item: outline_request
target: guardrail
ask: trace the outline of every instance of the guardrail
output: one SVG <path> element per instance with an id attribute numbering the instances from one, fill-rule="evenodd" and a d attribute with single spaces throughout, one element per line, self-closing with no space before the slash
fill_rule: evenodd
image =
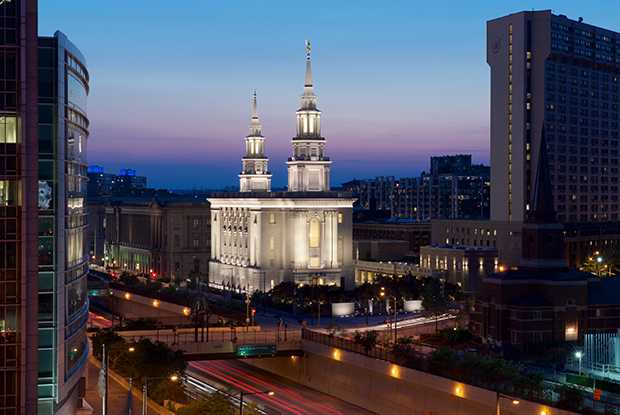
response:
<path id="1" fill-rule="evenodd" d="M 147 338 L 151 340 L 163 342 L 172 345 L 183 346 L 181 345 L 190 344 L 214 342 L 232 342 L 238 344 L 273 344 L 288 343 L 301 340 L 302 335 L 299 330 L 277 331 L 240 331 L 244 329 L 240 329 L 233 331 L 218 331 L 216 332 L 209 330 L 208 335 L 206 329 L 203 336 L 200 329 L 197 336 L 194 332 L 172 334 L 168 333 L 164 334 L 151 333 L 147 334 L 138 334 L 134 332 L 127 334 L 120 332 L 117 333 L 130 342 L 135 342 Z"/>

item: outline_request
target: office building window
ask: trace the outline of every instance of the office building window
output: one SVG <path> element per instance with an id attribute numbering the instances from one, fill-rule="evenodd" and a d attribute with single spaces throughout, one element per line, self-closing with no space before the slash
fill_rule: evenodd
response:
<path id="1" fill-rule="evenodd" d="M 18 138 L 17 129 L 17 118 L 9 116 L 0 116 L 0 143 L 7 143 L 5 144 L 17 143 L 17 136 Z"/>
<path id="2" fill-rule="evenodd" d="M 18 187 L 17 182 L 13 181 L 4 180 L 0 180 L 0 206 L 13 206 L 18 205 Z"/>

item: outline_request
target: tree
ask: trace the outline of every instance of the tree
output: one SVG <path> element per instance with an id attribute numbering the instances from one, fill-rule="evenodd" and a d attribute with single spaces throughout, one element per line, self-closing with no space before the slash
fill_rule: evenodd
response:
<path id="1" fill-rule="evenodd" d="M 559 395 L 559 398 L 557 404 L 558 407 L 572 411 L 581 412 L 583 405 L 583 396 L 580 390 L 564 384 L 558 387 L 556 391 Z"/>
<path id="2" fill-rule="evenodd" d="M 217 393 L 213 393 L 202 399 L 193 401 L 185 407 L 178 410 L 177 415 L 237 415 L 237 409 L 224 395 Z"/>
<path id="3" fill-rule="evenodd" d="M 109 352 L 117 348 L 119 349 L 125 347 L 126 343 L 124 339 L 111 329 L 98 329 L 95 333 L 91 338 L 93 347 L 93 354 L 98 360 L 102 360 L 102 345 L 105 344 L 108 351 Z"/>
<path id="4" fill-rule="evenodd" d="M 376 346 L 378 338 L 378 333 L 373 330 L 371 331 L 367 331 L 363 333 L 356 332 L 354 338 L 355 343 L 360 344 L 364 349 L 366 353 L 367 353 Z"/>
<path id="5" fill-rule="evenodd" d="M 438 315 L 445 311 L 448 307 L 448 303 L 443 290 L 442 283 L 438 278 L 427 278 L 425 281 L 422 297 L 422 304 L 423 308 L 435 316 L 435 331 L 438 332 Z"/>

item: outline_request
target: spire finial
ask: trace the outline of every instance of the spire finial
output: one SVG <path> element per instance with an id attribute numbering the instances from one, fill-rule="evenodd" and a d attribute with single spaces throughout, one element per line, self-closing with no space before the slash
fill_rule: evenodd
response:
<path id="1" fill-rule="evenodd" d="M 261 136 L 262 132 L 262 127 L 258 116 L 257 109 L 257 94 L 255 89 L 252 94 L 251 103 L 251 115 L 250 132 L 250 136 Z"/>
<path id="2" fill-rule="evenodd" d="M 257 96 L 256 89 L 253 90 L 253 91 L 251 103 L 251 114 L 253 118 L 257 117 Z"/>
<path id="3" fill-rule="evenodd" d="M 311 58 L 311 44 L 310 40 L 306 40 L 305 43 L 306 56 L 307 60 L 310 60 Z"/>

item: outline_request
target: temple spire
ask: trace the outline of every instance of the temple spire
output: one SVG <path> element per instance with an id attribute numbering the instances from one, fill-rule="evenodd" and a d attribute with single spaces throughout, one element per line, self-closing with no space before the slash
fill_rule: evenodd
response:
<path id="1" fill-rule="evenodd" d="M 304 92 L 302 96 L 301 103 L 301 109 L 305 110 L 312 109 L 310 110 L 316 109 L 316 97 L 314 93 L 313 86 L 312 72 L 311 57 L 311 44 L 309 40 L 306 40 L 305 44 L 306 56 L 306 68 L 304 86 Z"/>
<path id="2" fill-rule="evenodd" d="M 255 89 L 251 98 L 251 117 L 249 134 L 245 138 L 245 154 L 242 159 L 242 170 L 239 176 L 241 192 L 269 192 L 271 188 L 271 176 L 268 165 L 269 161 L 265 154 L 265 139 L 262 134 L 262 127 L 257 110 L 257 95 Z"/>
<path id="3" fill-rule="evenodd" d="M 251 105 L 251 117 L 250 132 L 250 136 L 255 136 L 259 137 L 262 136 L 262 126 L 259 118 L 257 112 L 257 95 L 255 89 L 252 96 Z"/>
<path id="4" fill-rule="evenodd" d="M 528 222 L 539 223 L 556 223 L 556 214 L 554 206 L 552 187 L 549 171 L 545 132 L 544 127 L 542 127 L 539 153 L 533 197 L 531 203 L 532 210 L 527 219 Z"/>
<path id="5" fill-rule="evenodd" d="M 313 84 L 312 79 L 311 56 L 311 44 L 309 40 L 306 40 L 306 65 L 305 82 L 304 86 L 307 88 L 312 88 Z"/>

